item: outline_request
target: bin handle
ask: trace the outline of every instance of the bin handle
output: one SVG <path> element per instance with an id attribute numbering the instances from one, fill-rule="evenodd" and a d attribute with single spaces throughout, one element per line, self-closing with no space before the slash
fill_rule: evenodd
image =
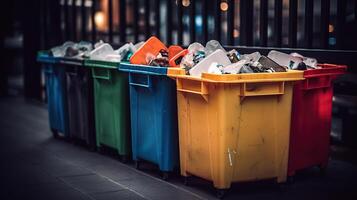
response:
<path id="1" fill-rule="evenodd" d="M 178 78 L 176 81 L 177 89 L 178 92 L 187 93 L 195 94 L 200 95 L 201 95 L 206 102 L 208 102 L 208 94 L 209 96 L 208 86 L 206 82 L 202 81 L 200 81 L 200 89 L 199 91 L 186 88 L 183 87 L 182 80 Z"/>
<path id="2" fill-rule="evenodd" d="M 240 95 L 242 101 L 245 97 L 254 96 L 261 96 L 278 95 L 282 95 L 284 94 L 284 90 L 285 82 L 283 81 L 279 81 L 281 82 L 264 82 L 246 83 L 242 83 L 242 84 L 240 91 Z"/>
<path id="3" fill-rule="evenodd" d="M 326 81 L 322 84 L 316 85 L 318 86 L 313 86 L 311 83 L 311 81 L 314 79 L 318 79 L 322 77 L 317 77 L 309 78 L 305 79 L 304 83 L 303 84 L 303 88 L 301 89 L 306 90 L 321 89 L 325 88 L 329 88 L 331 86 L 331 82 L 332 82 L 331 76 L 325 76 L 327 77 L 327 81 Z"/>
<path id="4" fill-rule="evenodd" d="M 96 73 L 96 69 L 94 68 L 92 68 L 92 77 L 96 79 L 98 79 L 111 80 L 111 74 L 110 70 L 106 69 L 102 69 L 100 70 L 105 70 L 107 72 L 106 75 L 97 75 Z"/>
<path id="5" fill-rule="evenodd" d="M 146 84 L 144 83 L 145 84 L 135 82 L 133 77 L 132 73 L 129 73 L 129 85 L 133 86 L 142 87 L 150 89 L 152 88 L 152 83 L 151 76 L 147 74 L 145 74 L 146 78 Z"/>

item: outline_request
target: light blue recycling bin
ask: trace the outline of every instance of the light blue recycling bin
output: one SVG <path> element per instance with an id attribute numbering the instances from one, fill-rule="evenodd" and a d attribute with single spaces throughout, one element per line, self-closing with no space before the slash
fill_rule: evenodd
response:
<path id="1" fill-rule="evenodd" d="M 177 106 L 175 81 L 167 77 L 167 68 L 165 67 L 134 65 L 126 63 L 121 63 L 118 70 L 127 72 L 129 76 L 131 125 L 132 149 L 132 155 L 137 167 L 141 159 L 158 165 L 163 174 L 164 179 L 168 179 L 168 172 L 173 171 L 178 164 L 178 138 L 177 115 Z"/>

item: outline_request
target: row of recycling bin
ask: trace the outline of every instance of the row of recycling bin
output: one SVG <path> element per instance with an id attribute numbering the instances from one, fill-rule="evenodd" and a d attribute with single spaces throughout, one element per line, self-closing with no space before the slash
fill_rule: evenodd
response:
<path id="1" fill-rule="evenodd" d="M 291 70 L 283 73 L 260 73 L 223 75 L 203 73 L 201 77 L 188 76 L 183 69 L 136 65 L 101 61 L 51 57 L 44 53 L 39 53 L 38 59 L 44 66 L 50 126 L 55 136 L 61 133 L 68 137 L 82 139 L 92 148 L 105 146 L 116 149 L 120 155 L 126 158 L 131 154 L 134 161 L 144 160 L 157 164 L 162 172 L 170 172 L 179 166 L 183 177 L 196 176 L 213 182 L 214 187 L 221 190 L 228 189 L 233 182 L 247 181 L 276 178 L 278 182 L 283 182 L 298 170 L 317 165 L 322 169 L 326 168 L 329 156 L 329 139 L 331 124 L 331 114 L 333 90 L 332 81 L 339 75 L 345 73 L 346 66 L 321 64 L 321 69 L 298 71 Z"/>

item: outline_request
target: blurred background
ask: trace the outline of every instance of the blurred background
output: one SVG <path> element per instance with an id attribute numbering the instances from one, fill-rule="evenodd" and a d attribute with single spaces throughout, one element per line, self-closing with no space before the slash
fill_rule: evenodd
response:
<path id="1" fill-rule="evenodd" d="M 108 42 L 117 47 L 126 42 L 135 42 L 142 41 L 154 34 L 168 45 L 175 44 L 186 46 L 195 41 L 205 43 L 212 39 L 220 41 L 224 46 L 236 48 L 240 53 L 250 53 L 256 51 L 266 54 L 273 48 L 287 53 L 297 52 L 305 56 L 317 58 L 320 63 L 332 63 L 349 65 L 349 73 L 339 78 L 334 85 L 335 91 L 333 114 L 333 127 L 331 135 L 336 148 L 355 148 L 357 141 L 357 64 L 357 0 L 199 0 L 40 0 L 34 1 L 15 0 L 2 2 L 0 15 L 1 25 L 0 45 L 1 49 L 0 76 L 0 96 L 23 96 L 28 100 L 45 102 L 44 82 L 40 66 L 36 61 L 37 51 L 50 48 L 69 40 L 74 41 L 79 41 L 83 40 L 95 42 L 101 40 Z"/>

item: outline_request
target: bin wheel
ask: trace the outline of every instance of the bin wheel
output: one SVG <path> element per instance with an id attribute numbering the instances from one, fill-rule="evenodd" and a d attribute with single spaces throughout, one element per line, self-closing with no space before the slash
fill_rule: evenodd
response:
<path id="1" fill-rule="evenodd" d="M 90 152 L 95 152 L 96 150 L 96 146 L 94 145 L 89 145 L 89 148 L 88 148 Z"/>
<path id="2" fill-rule="evenodd" d="M 189 178 L 190 177 L 186 176 L 184 178 L 184 185 L 187 186 L 189 185 Z"/>
<path id="3" fill-rule="evenodd" d="M 52 128 L 51 129 L 51 130 L 53 137 L 57 139 L 58 137 L 59 139 L 59 136 L 58 131 Z"/>
<path id="4" fill-rule="evenodd" d="M 287 179 L 287 183 L 289 184 L 293 184 L 295 182 L 295 178 L 293 174 L 292 176 L 288 176 Z"/>
<path id="5" fill-rule="evenodd" d="M 129 159 L 127 155 L 122 155 L 121 158 L 121 162 L 123 163 L 127 163 Z"/>
<path id="6" fill-rule="evenodd" d="M 135 169 L 139 170 L 140 166 L 140 161 L 139 160 L 135 160 Z"/>
<path id="7" fill-rule="evenodd" d="M 98 152 L 101 154 L 105 154 L 104 148 L 101 146 L 98 147 Z"/>
<path id="8" fill-rule="evenodd" d="M 165 182 L 166 181 L 169 179 L 169 172 L 162 172 L 162 178 Z"/>
<path id="9" fill-rule="evenodd" d="M 219 199 L 223 199 L 226 193 L 226 190 L 224 189 L 216 189 L 216 197 Z"/>

